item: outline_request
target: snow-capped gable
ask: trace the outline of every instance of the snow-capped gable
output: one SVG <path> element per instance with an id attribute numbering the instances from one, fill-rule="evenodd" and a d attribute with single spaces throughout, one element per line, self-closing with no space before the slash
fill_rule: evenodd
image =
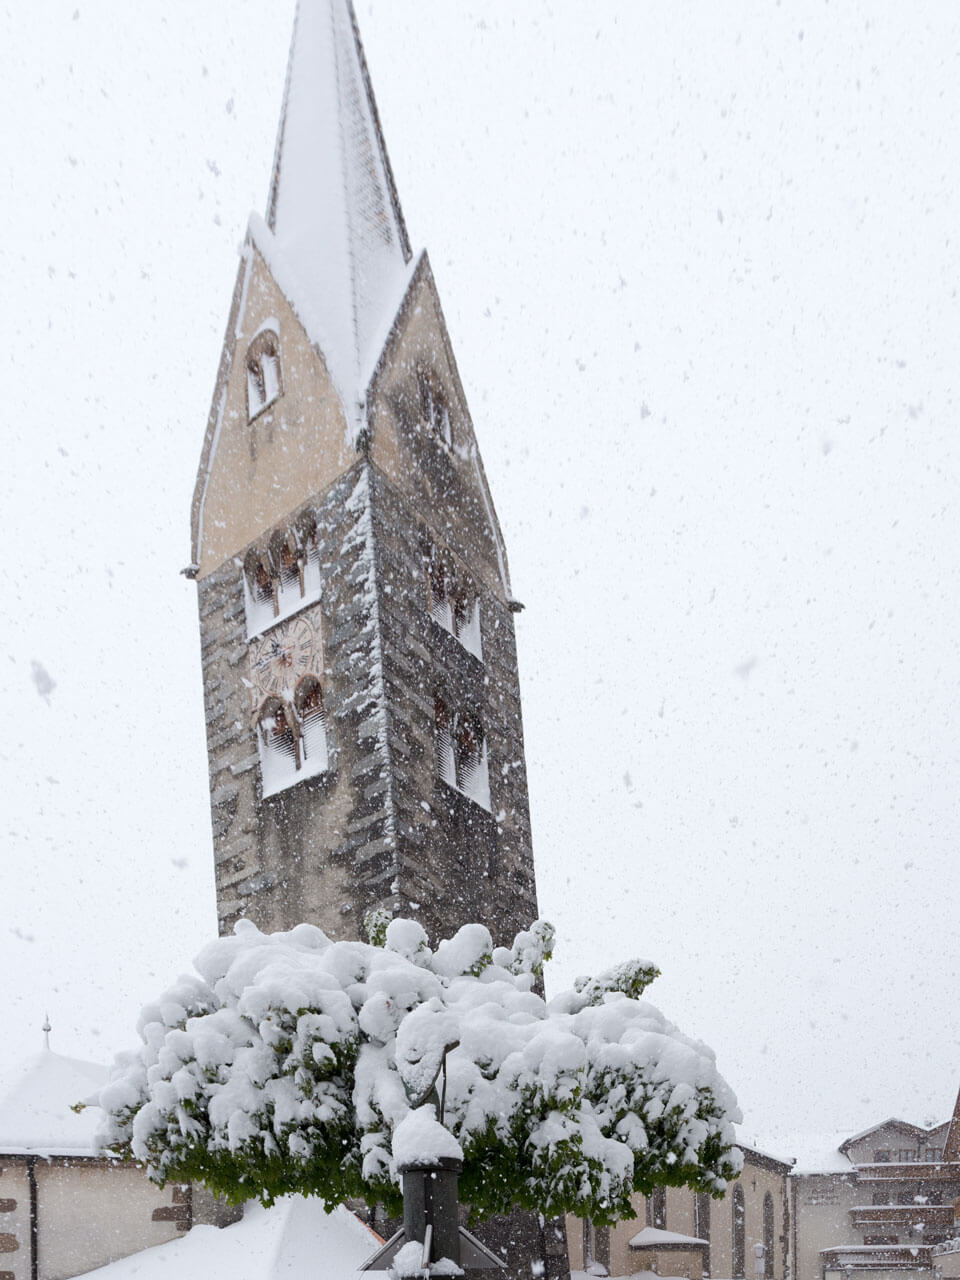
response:
<path id="1" fill-rule="evenodd" d="M 359 427 L 360 369 L 377 355 L 369 350 L 395 312 L 406 284 L 410 252 L 350 0 L 299 0 L 293 37 L 267 217 L 276 255 L 286 265 L 284 289 L 318 347 L 322 350 L 333 378 Z"/>
<path id="2" fill-rule="evenodd" d="M 97 1148 L 94 1138 L 101 1115 L 97 1106 L 88 1106 L 78 1113 L 70 1109 L 75 1105 L 86 1101 L 104 1085 L 109 1073 L 105 1066 L 64 1056 L 45 1050 L 4 1074 L 0 1084 L 0 1154 L 95 1155 Z"/>
<path id="3" fill-rule="evenodd" d="M 366 426 L 364 391 L 410 284 L 411 257 L 350 0 L 299 0 L 291 50 L 266 222 L 251 214 L 195 490 L 192 517 L 192 561 L 201 578 L 246 546 L 285 513 L 331 483 L 354 460 Z M 248 402 L 248 344 L 270 316 L 287 317 L 279 354 L 283 391 L 272 410 L 256 421 Z"/>
<path id="4" fill-rule="evenodd" d="M 915 1151 L 921 1159 L 928 1148 L 942 1151 L 949 1127 L 947 1122 L 926 1128 L 898 1118 L 893 1117 L 846 1138 L 840 1145 L 839 1150 L 855 1164 L 874 1162 L 876 1149 L 888 1151 L 888 1156 L 881 1158 L 896 1160 L 900 1149 Z"/>
<path id="5" fill-rule="evenodd" d="M 357 459 L 343 402 L 324 361 L 251 234 L 245 245 L 221 365 L 196 484 L 193 507 L 193 561 L 201 578 L 246 547 L 284 515 L 327 487 Z M 280 394 L 258 414 L 250 415 L 247 352 L 268 331 L 275 333 Z"/>
<path id="6" fill-rule="evenodd" d="M 505 546 L 477 446 L 475 434 L 428 257 L 425 251 L 418 258 L 408 288 L 371 373 L 365 396 L 373 462 L 399 490 L 412 498 L 414 507 L 433 512 L 436 528 L 443 528 L 452 540 L 465 535 L 471 545 L 451 545 L 451 549 L 478 572 L 489 589 L 507 602 L 511 597 Z"/>

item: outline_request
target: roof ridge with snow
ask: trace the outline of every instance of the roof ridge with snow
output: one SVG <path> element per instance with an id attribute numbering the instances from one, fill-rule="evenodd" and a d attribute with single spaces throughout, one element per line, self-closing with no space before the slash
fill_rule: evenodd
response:
<path id="1" fill-rule="evenodd" d="M 318 332 L 308 335 L 320 347 L 348 410 L 362 400 L 361 371 L 372 363 L 370 347 L 382 334 L 385 314 L 395 315 L 409 277 L 410 247 L 385 146 L 351 0 L 298 0 L 266 219 L 279 254 L 288 265 L 298 295 L 290 300 L 301 314 L 316 316 Z"/>

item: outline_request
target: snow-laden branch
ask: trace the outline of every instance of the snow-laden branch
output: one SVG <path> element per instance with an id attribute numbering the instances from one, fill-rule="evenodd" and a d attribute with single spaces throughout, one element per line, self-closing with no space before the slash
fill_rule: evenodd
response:
<path id="1" fill-rule="evenodd" d="M 104 1147 L 144 1162 L 153 1180 L 198 1179 L 234 1201 L 258 1197 L 266 1203 L 289 1191 L 320 1195 L 329 1208 L 353 1196 L 399 1204 L 393 1133 L 423 1100 L 443 1066 L 444 1123 L 464 1152 L 461 1197 L 483 1216 L 520 1206 L 547 1214 L 573 1212 L 601 1223 L 631 1216 L 629 1194 L 669 1183 L 720 1194 L 741 1165 L 732 1130 L 737 1105 L 708 1048 L 684 1036 L 639 994 L 658 970 L 638 962 L 624 964 L 548 1002 L 537 993 L 537 976 L 554 940 L 551 927 L 540 921 L 507 948 L 494 948 L 485 926 L 469 924 L 431 950 L 421 925 L 401 919 L 374 924 L 373 943 L 333 941 L 312 925 L 266 936 L 247 920 L 200 952 L 195 975 L 182 978 L 139 1018 L 140 1049 L 119 1057 L 99 1102 L 108 1116 L 99 1136 Z"/>

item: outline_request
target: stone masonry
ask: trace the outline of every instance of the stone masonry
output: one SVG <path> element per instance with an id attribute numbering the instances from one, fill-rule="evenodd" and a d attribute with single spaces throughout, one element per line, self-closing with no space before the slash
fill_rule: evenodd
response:
<path id="1" fill-rule="evenodd" d="M 507 942 L 536 915 L 512 613 L 489 591 L 481 594 L 482 662 L 431 618 L 421 552 L 423 525 L 369 463 L 361 460 L 315 503 L 324 579 L 323 599 L 306 610 L 323 632 L 329 770 L 266 799 L 261 793 L 256 734 L 245 677 L 247 651 L 241 557 L 232 558 L 198 584 L 219 922 L 224 932 L 243 914 L 268 931 L 311 920 L 334 936 L 359 936 L 366 911 L 377 906 L 419 918 L 435 939 L 474 919 L 497 921 L 497 941 Z M 439 778 L 434 727 L 434 693 L 442 688 L 453 702 L 467 700 L 480 711 L 488 740 L 491 813 Z"/>
<path id="2" fill-rule="evenodd" d="M 382 658 L 387 697 L 393 804 L 396 816 L 400 914 L 417 914 L 433 937 L 474 919 L 489 923 L 504 944 L 537 917 L 513 621 L 513 616 L 491 591 L 480 591 L 481 661 L 429 615 L 421 546 L 425 524 L 382 477 L 372 472 L 372 505 L 380 602 Z M 487 739 L 491 803 L 490 813 L 441 779 L 438 769 L 434 726 L 434 694 L 441 691 L 452 705 L 471 705 L 479 710 Z"/>

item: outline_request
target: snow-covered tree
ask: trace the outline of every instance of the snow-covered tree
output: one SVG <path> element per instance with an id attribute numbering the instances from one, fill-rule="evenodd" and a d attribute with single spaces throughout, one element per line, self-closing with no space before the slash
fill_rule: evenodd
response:
<path id="1" fill-rule="evenodd" d="M 547 1002 L 537 993 L 538 977 L 554 935 L 543 921 L 517 937 L 512 948 L 494 948 L 485 926 L 469 924 L 431 950 L 424 929 L 413 920 L 374 920 L 369 942 L 335 941 L 306 923 L 286 933 L 263 935 L 250 921 L 204 948 L 196 961 L 197 974 L 182 978 L 139 1018 L 140 1049 L 120 1057 L 99 1099 L 107 1118 L 100 1136 L 105 1149 L 143 1161 L 155 1182 L 196 1178 L 233 1202 L 256 1197 L 267 1203 L 287 1191 L 321 1196 L 328 1208 L 356 1195 L 397 1209 L 400 1192 L 392 1137 L 404 1119 L 443 1090 L 442 1120 L 464 1152 L 461 1197 L 481 1216 L 521 1207 L 552 1215 L 570 1211 L 600 1224 L 631 1216 L 629 1193 L 674 1184 L 718 1194 L 741 1167 L 731 1125 L 737 1107 L 709 1049 L 683 1035 L 640 995 L 658 972 L 652 965 L 630 961 Z"/>

